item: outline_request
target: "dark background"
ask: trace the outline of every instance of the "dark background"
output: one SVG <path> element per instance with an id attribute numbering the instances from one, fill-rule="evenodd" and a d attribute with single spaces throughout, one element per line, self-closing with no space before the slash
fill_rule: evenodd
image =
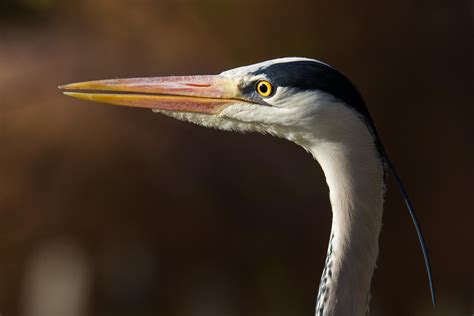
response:
<path id="1" fill-rule="evenodd" d="M 60 84 L 93 79 L 182 74 L 212 74 L 231 68 L 281 56 L 307 56 L 327 61 L 350 77 L 363 94 L 381 135 L 413 199 L 430 250 L 439 304 L 436 312 L 432 311 L 422 257 L 411 221 L 393 182 L 389 180 L 378 264 L 373 281 L 371 315 L 470 315 L 474 312 L 473 179 L 473 7 L 471 1 L 259 1 L 129 1 L 107 0 L 65 1 L 41 0 L 0 0 L 0 312 L 2 316 L 149 315 L 183 316 L 284 315 L 312 315 L 330 228 L 331 215 L 324 175 L 310 155 L 289 142 L 257 134 L 242 135 L 201 128 L 142 110 L 87 103 L 65 97 L 55 88 Z"/>

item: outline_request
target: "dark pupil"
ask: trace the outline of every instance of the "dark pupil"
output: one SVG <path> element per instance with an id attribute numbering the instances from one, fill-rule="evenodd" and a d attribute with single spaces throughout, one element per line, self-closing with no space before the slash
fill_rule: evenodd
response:
<path id="1" fill-rule="evenodd" d="M 260 87 L 260 92 L 265 94 L 266 92 L 267 94 L 268 89 L 267 85 L 263 84 L 261 84 Z"/>

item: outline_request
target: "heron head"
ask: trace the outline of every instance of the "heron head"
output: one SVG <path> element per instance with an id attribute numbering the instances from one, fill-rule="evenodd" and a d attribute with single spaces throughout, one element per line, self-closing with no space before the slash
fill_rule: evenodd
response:
<path id="1" fill-rule="evenodd" d="M 360 95 L 349 80 L 327 64 L 312 59 L 291 57 L 271 60 L 222 72 L 217 75 L 193 76 L 181 76 L 103 80 L 75 83 L 61 86 L 66 95 L 90 101 L 151 109 L 170 116 L 208 127 L 239 131 L 258 131 L 289 139 L 305 147 L 307 143 L 314 143 L 318 146 L 328 144 L 332 152 L 322 159 L 332 165 L 335 159 L 334 151 L 343 152 L 357 158 L 361 166 L 367 166 L 370 159 L 383 161 L 391 170 L 404 198 L 415 225 L 422 249 L 429 278 L 433 304 L 435 300 L 430 267 L 427 251 L 412 205 L 404 188 L 377 135 L 375 127 L 368 111 Z M 329 179 L 341 180 L 336 174 L 329 174 Z M 304 137 L 316 137 L 316 143 L 309 140 Z M 377 150 L 379 155 L 369 155 Z M 347 163 L 340 163 L 348 170 Z M 378 176 L 376 171 L 373 175 Z"/>
<path id="2" fill-rule="evenodd" d="M 341 112 L 337 115 L 329 115 L 351 105 L 351 114 L 357 113 L 365 115 L 363 102 L 356 90 L 346 78 L 327 64 L 312 59 L 291 57 L 271 60 L 222 72 L 217 75 L 191 76 L 179 76 L 88 81 L 61 86 L 66 95 L 86 100 L 119 105 L 147 108 L 160 113 L 208 127 L 239 131 L 257 131 L 287 138 L 293 132 L 303 131 L 309 127 L 322 122 L 329 126 L 342 121 Z"/>

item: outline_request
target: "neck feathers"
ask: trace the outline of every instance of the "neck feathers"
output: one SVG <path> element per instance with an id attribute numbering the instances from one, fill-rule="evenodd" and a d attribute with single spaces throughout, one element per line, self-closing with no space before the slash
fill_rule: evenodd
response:
<path id="1" fill-rule="evenodd" d="M 330 198 L 333 214 L 332 227 L 328 250 L 319 290 L 316 311 L 316 316 L 339 315 L 361 316 L 367 313 L 371 281 L 378 253 L 378 241 L 381 225 L 384 189 L 383 172 L 383 164 L 379 156 L 371 134 L 363 122 L 354 111 L 341 105 L 336 112 L 331 110 L 323 114 L 327 117 L 319 118 L 317 122 L 330 122 L 325 124 L 314 125 L 314 130 L 307 132 L 300 144 L 314 156 L 323 169 L 330 192 Z"/>
<path id="2" fill-rule="evenodd" d="M 362 151 L 344 148 L 335 145 L 323 146 L 316 149 L 316 156 L 324 171 L 330 191 L 330 198 L 333 214 L 332 227 L 328 253 L 322 278 L 317 306 L 317 315 L 364 315 L 367 307 L 370 289 L 370 284 L 378 253 L 378 238 L 381 226 L 384 187 L 383 182 L 383 166 L 374 149 L 369 154 Z"/>

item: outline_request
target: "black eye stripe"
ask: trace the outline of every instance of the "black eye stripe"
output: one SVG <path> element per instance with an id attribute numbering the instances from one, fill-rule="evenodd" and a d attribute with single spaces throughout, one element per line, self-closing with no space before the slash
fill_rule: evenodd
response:
<path id="1" fill-rule="evenodd" d="M 314 61 L 306 60 L 300 61 L 292 61 L 272 64 L 261 68 L 251 73 L 251 75 L 258 76 L 262 75 L 276 87 L 287 87 L 303 91 L 308 90 L 319 90 L 328 93 L 341 100 L 360 114 L 365 120 L 368 126 L 376 133 L 371 117 L 363 100 L 359 93 L 352 83 L 341 73 L 326 64 Z"/>

